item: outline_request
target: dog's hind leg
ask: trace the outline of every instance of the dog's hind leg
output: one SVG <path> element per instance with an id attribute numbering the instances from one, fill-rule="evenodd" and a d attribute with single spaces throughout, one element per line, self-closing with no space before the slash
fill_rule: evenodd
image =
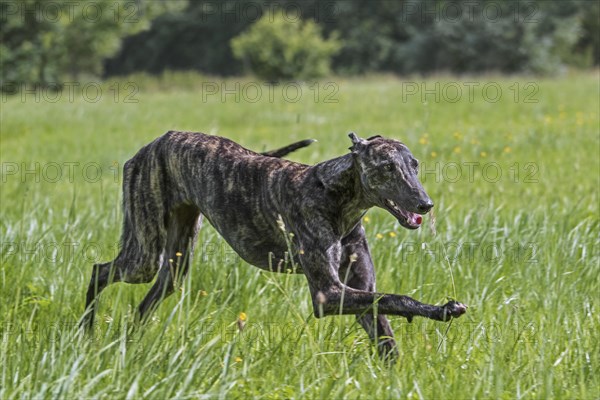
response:
<path id="1" fill-rule="evenodd" d="M 120 280 L 120 276 L 117 260 L 115 260 L 110 262 L 98 264 L 94 264 L 93 266 L 91 279 L 87 289 L 85 311 L 80 324 L 81 327 L 89 330 L 93 327 L 97 304 L 96 300 L 101 291 L 106 288 L 109 284 Z"/>
<path id="2" fill-rule="evenodd" d="M 137 283 L 147 283 L 153 279 L 158 269 L 160 256 L 164 246 L 161 233 L 152 228 L 152 234 L 148 234 L 148 239 L 143 245 L 137 240 L 136 233 L 130 221 L 126 218 L 121 239 L 122 247 L 118 255 L 113 261 L 94 265 L 86 296 L 85 312 L 80 325 L 88 330 L 93 327 L 97 304 L 97 297 L 109 284 L 118 282 Z"/>
<path id="3" fill-rule="evenodd" d="M 126 162 L 123 171 L 123 205 L 124 219 L 120 253 L 113 262 L 95 265 L 86 298 L 86 310 L 81 325 L 92 328 L 97 297 L 103 289 L 111 283 L 121 281 L 129 283 L 146 283 L 152 281 L 160 267 L 167 243 L 167 228 L 173 197 L 166 188 L 164 159 L 155 151 L 157 145 L 153 143 L 143 148 L 130 160 Z"/>
<path id="4" fill-rule="evenodd" d="M 348 286 L 357 289 L 373 292 L 376 290 L 376 283 L 374 267 L 362 225 L 358 225 L 342 242 L 343 250 L 340 270 L 339 275 L 340 280 Z M 398 352 L 396 344 L 390 324 L 385 315 L 370 313 L 356 314 L 357 320 L 368 334 L 372 342 L 376 344 L 378 352 L 381 358 L 392 361 L 398 358 Z"/>
<path id="5" fill-rule="evenodd" d="M 167 245 L 164 253 L 161 267 L 156 281 L 138 308 L 138 319 L 143 322 L 162 300 L 172 294 L 177 286 L 187 274 L 195 243 L 197 234 L 201 224 L 202 216 L 197 208 L 190 206 L 181 206 L 172 213 L 169 217 L 167 232 Z"/>

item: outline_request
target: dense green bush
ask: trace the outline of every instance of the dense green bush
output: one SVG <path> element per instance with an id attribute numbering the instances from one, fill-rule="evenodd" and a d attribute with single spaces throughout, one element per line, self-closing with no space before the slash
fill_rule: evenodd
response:
<path id="1" fill-rule="evenodd" d="M 333 35 L 327 41 L 321 37 L 321 29 L 315 22 L 298 19 L 286 18 L 280 11 L 266 14 L 246 31 L 238 36 L 231 40 L 231 46 L 235 57 L 243 61 L 257 77 L 271 81 L 284 80 L 318 78 L 326 75 L 330 72 L 331 56 L 340 49 L 340 44 Z"/>

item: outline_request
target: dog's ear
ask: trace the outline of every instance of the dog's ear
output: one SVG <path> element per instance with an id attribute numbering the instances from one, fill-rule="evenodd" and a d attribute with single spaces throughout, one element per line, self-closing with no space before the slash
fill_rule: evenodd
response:
<path id="1" fill-rule="evenodd" d="M 349 149 L 354 153 L 358 152 L 360 150 L 366 145 L 366 141 L 365 140 L 358 137 L 355 132 L 350 132 L 348 135 L 352 141 L 352 145 Z"/>
<path id="2" fill-rule="evenodd" d="M 383 138 L 382 137 L 381 135 L 375 135 L 373 136 L 372 136 L 368 138 L 367 137 L 367 141 L 369 141 L 373 139 L 379 138 Z"/>

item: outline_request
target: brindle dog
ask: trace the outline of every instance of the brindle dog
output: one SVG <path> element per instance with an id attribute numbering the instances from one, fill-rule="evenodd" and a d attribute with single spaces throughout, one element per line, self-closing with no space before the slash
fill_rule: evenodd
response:
<path id="1" fill-rule="evenodd" d="M 399 315 L 411 321 L 415 315 L 446 322 L 466 312 L 466 306 L 453 300 L 441 306 L 424 304 L 406 296 L 376 292 L 374 268 L 361 219 L 368 209 L 375 206 L 386 209 L 406 229 L 417 229 L 433 204 L 417 178 L 418 163 L 404 143 L 377 136 L 365 140 L 350 132 L 352 144 L 349 154 L 311 166 L 277 158 L 309 142 L 262 154 L 248 150 L 228 139 L 199 133 L 170 131 L 144 147 L 125 164 L 123 185 L 124 219 L 121 251 L 114 261 L 94 265 L 86 300 L 86 311 L 82 324 L 92 327 L 97 296 L 110 282 L 146 283 L 159 276 L 140 306 L 138 316 L 142 321 L 157 304 L 172 292 L 186 274 L 202 218 L 206 218 L 241 257 L 250 264 L 266 270 L 281 270 L 289 247 L 281 223 L 292 238 L 293 258 L 301 267 L 298 271 L 306 275 L 316 317 L 339 314 L 356 314 L 358 321 L 377 345 L 381 356 L 397 357 L 396 344 L 386 315 Z"/>

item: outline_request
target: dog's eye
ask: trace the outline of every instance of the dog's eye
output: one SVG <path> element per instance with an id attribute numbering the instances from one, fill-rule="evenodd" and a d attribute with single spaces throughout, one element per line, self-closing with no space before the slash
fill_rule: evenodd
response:
<path id="1" fill-rule="evenodd" d="M 389 172 L 393 171 L 395 168 L 394 164 L 392 163 L 388 163 L 383 166 L 384 171 Z"/>

